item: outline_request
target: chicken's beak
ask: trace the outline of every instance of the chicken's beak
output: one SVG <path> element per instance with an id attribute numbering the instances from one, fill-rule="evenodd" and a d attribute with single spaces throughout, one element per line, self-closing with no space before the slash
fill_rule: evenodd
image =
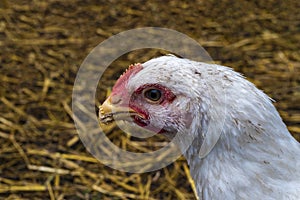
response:
<path id="1" fill-rule="evenodd" d="M 132 116 L 137 116 L 142 117 L 135 111 L 128 106 L 124 106 L 116 104 L 113 104 L 110 97 L 109 96 L 101 106 L 99 106 L 99 118 L 101 123 L 105 124 L 109 124 L 117 120 L 130 120 Z"/>

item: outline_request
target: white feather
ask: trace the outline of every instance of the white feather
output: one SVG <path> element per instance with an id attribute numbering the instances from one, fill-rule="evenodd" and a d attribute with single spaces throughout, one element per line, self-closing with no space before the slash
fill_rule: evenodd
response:
<path id="1" fill-rule="evenodd" d="M 184 154 L 189 164 L 192 177 L 196 184 L 198 195 L 202 200 L 213 199 L 229 199 L 265 199 L 300 199 L 300 145 L 291 135 L 272 103 L 270 98 L 239 74 L 229 68 L 217 65 L 202 63 L 170 56 L 163 56 L 149 61 L 143 64 L 144 69 L 131 79 L 128 85 L 132 91 L 139 86 L 146 83 L 159 83 L 171 89 L 177 97 L 173 103 L 175 107 L 192 114 L 193 121 L 190 133 L 182 137 L 194 136 L 195 140 Z M 156 110 L 155 116 L 163 118 L 163 112 Z"/>

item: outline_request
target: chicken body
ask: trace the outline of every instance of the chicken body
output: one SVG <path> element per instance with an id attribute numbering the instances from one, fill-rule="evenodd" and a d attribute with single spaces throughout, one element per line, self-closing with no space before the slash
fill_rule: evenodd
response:
<path id="1" fill-rule="evenodd" d="M 114 87 L 111 95 L 105 103 L 116 108 L 126 107 L 131 112 L 130 116 L 133 120 L 129 124 L 170 136 L 180 133 L 180 139 L 177 143 L 187 160 L 190 167 L 191 174 L 195 182 L 199 198 L 203 200 L 246 199 L 300 199 L 300 145 L 291 135 L 268 96 L 258 89 L 238 73 L 229 68 L 222 66 L 197 62 L 169 55 L 150 60 L 129 70 L 118 81 Z M 109 113 L 104 109 L 102 116 L 103 120 Z M 189 138 L 193 138 L 190 145 L 186 146 L 186 142 Z M 117 116 L 115 120 L 127 120 Z"/>

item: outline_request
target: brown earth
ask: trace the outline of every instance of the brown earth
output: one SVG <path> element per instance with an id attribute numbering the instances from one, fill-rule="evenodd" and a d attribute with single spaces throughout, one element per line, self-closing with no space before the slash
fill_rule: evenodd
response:
<path id="1" fill-rule="evenodd" d="M 140 174 L 130 174 L 111 169 L 100 163 L 89 154 L 79 139 L 72 119 L 71 102 L 72 90 L 77 71 L 83 60 L 94 47 L 109 37 L 122 31 L 134 28 L 150 26 L 170 28 L 188 35 L 200 43 L 217 63 L 232 67 L 243 74 L 276 101 L 275 105 L 295 138 L 300 139 L 300 1 L 295 0 L 239 1 L 226 0 L 190 1 L 123 1 L 67 0 L 63 1 L 53 0 L 48 1 L 0 0 L 0 45 L 1 49 L 0 62 L 1 77 L 0 92 L 0 199 L 159 199 L 195 199 L 188 176 L 186 161 L 182 158 L 165 168 L 155 172 Z M 107 72 L 105 84 L 100 87 L 98 102 L 104 101 L 106 89 L 111 87 L 118 76 L 130 63 L 142 62 L 154 56 L 158 52 L 148 51 L 128 54 L 120 58 Z M 113 130 L 109 135 L 116 145 L 130 146 L 134 143 L 118 130 Z M 150 142 L 137 143 L 140 150 L 152 148 Z"/>

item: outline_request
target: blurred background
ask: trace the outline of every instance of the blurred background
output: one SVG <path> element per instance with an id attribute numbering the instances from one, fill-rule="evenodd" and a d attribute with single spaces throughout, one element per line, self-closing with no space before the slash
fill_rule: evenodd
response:
<path id="1" fill-rule="evenodd" d="M 274 103 L 293 136 L 299 141 L 300 135 L 300 0 L 235 1 L 231 0 L 165 1 L 69 0 L 62 1 L 54 0 L 45 1 L 7 0 L 0 0 L 0 123 L 0 199 L 49 199 L 54 200 L 73 199 L 195 199 L 186 161 L 183 157 L 176 162 L 163 169 L 149 173 L 139 174 L 131 174 L 111 169 L 98 162 L 85 148 L 78 137 L 72 118 L 71 101 L 72 89 L 76 73 L 84 59 L 96 45 L 113 35 L 129 29 L 151 26 L 169 28 L 182 32 L 200 43 L 207 51 L 216 63 L 229 66 L 242 73 L 252 82 L 277 102 Z M 96 105 L 104 100 L 109 90 L 119 76 L 131 63 L 142 62 L 164 53 L 157 50 L 131 52 L 121 57 L 109 67 L 100 86 Z M 116 128 L 107 133 L 110 139 L 116 144 L 125 148 L 143 151 L 153 148 L 153 144 L 162 144 L 164 141 L 131 141 L 128 136 Z"/>

